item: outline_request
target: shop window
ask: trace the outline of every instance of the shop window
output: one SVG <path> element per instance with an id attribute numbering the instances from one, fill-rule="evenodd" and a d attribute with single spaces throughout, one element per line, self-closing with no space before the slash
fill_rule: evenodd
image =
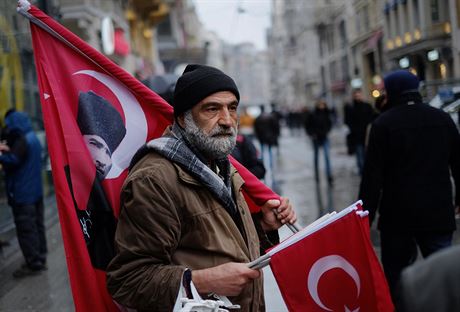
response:
<path id="1" fill-rule="evenodd" d="M 430 0 L 431 18 L 433 22 L 439 22 L 440 20 L 440 11 L 439 4 L 438 0 Z"/>

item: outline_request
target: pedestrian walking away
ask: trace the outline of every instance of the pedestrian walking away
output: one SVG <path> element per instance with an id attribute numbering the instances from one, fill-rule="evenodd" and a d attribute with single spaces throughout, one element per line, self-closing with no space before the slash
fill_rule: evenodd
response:
<path id="1" fill-rule="evenodd" d="M 378 228 L 380 232 L 382 264 L 392 292 L 396 297 L 396 286 L 400 278 L 401 271 L 416 260 L 418 247 L 424 257 L 451 245 L 453 232 L 456 228 L 455 213 L 460 203 L 460 136 L 454 122 L 447 113 L 423 103 L 418 89 L 419 81 L 417 77 L 408 71 L 396 71 L 386 76 L 384 82 L 387 98 L 385 111 L 372 123 L 359 196 L 364 201 L 364 206 L 370 213 L 370 220 L 373 221 L 379 211 Z M 455 199 L 453 195 L 451 173 L 455 184 Z"/>
<path id="2" fill-rule="evenodd" d="M 123 186 L 121 197 L 121 209 L 115 236 L 116 255 L 107 268 L 107 288 L 118 303 L 138 311 L 174 311 L 178 303 L 177 298 L 193 298 L 193 286 L 206 299 L 213 298 L 213 294 L 221 296 L 228 296 L 231 302 L 241 306 L 241 311 L 264 311 L 263 281 L 260 271 L 249 268 L 247 264 L 259 257 L 260 240 L 277 230 L 283 223 L 294 223 L 297 217 L 288 199 L 269 200 L 262 206 L 260 214 L 253 219 L 241 191 L 243 180 L 227 158 L 235 146 L 237 130 L 237 109 L 239 101 L 239 92 L 234 80 L 216 68 L 202 65 L 188 65 L 176 84 L 173 102 L 175 121 L 162 137 L 149 142 L 137 152 L 132 161 L 129 174 Z"/>
<path id="3" fill-rule="evenodd" d="M 261 146 L 261 152 L 262 158 L 265 162 L 265 152 L 267 149 L 268 155 L 268 166 L 270 169 L 272 187 L 275 187 L 276 185 L 274 174 L 273 147 L 278 147 L 278 140 L 280 133 L 280 128 L 279 119 L 277 115 L 273 113 L 269 113 L 265 112 L 265 108 L 262 104 L 261 109 L 261 113 L 256 119 L 254 123 L 254 131 L 257 138 Z"/>
<path id="4" fill-rule="evenodd" d="M 42 149 L 39 140 L 33 131 L 29 117 L 24 113 L 10 109 L 5 116 L 5 127 L 2 132 L 2 143 L 0 143 L 0 161 L 5 172 L 7 200 L 12 209 L 18 242 L 26 262 L 14 272 L 13 276 L 17 278 L 37 274 L 46 269 L 46 259 L 47 249 L 44 220 L 43 190 L 41 172 L 42 165 L 41 160 Z"/>
<path id="5" fill-rule="evenodd" d="M 347 139 L 347 144 L 352 152 L 356 154 L 357 167 L 360 175 L 362 175 L 365 153 L 365 142 L 367 126 L 371 123 L 375 116 L 375 112 L 370 104 L 364 101 L 361 89 L 358 89 L 353 91 L 351 104 L 346 104 L 344 110 L 344 121 L 350 130 Z"/>
<path id="6" fill-rule="evenodd" d="M 314 112 L 307 115 L 305 122 L 305 128 L 307 133 L 311 138 L 314 151 L 314 159 L 315 177 L 316 181 L 319 181 L 319 149 L 322 148 L 324 153 L 325 169 L 326 176 L 330 185 L 333 183 L 333 179 L 330 161 L 329 146 L 329 142 L 328 135 L 332 126 L 332 119 L 331 113 L 324 100 L 320 100 L 316 103 Z"/>

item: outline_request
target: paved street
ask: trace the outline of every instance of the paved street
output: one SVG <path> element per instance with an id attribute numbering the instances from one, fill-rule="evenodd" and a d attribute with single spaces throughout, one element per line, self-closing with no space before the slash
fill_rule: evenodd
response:
<path id="1" fill-rule="evenodd" d="M 302 132 L 297 136 L 291 136 L 288 131 L 284 130 L 280 145 L 280 152 L 275 162 L 274 176 L 278 190 L 283 196 L 289 197 L 297 211 L 299 218 L 298 225 L 304 226 L 312 222 L 320 216 L 329 211 L 342 209 L 356 200 L 359 182 L 355 167 L 355 158 L 347 155 L 344 140 L 345 134 L 343 129 L 334 129 L 331 138 L 331 155 L 334 177 L 334 187 L 328 187 L 326 178 L 322 169 L 320 184 L 315 183 L 312 165 L 313 156 L 310 141 Z M 69 285 L 64 253 L 59 225 L 56 216 L 48 218 L 48 230 L 47 234 L 49 245 L 48 271 L 40 275 L 20 280 L 13 279 L 11 273 L 22 263 L 22 257 L 18 250 L 17 243 L 13 238 L 8 247 L 4 248 L 0 261 L 0 311 L 73 311 L 74 309 Z M 267 311 L 278 312 L 287 311 L 270 270 L 264 268 L 266 291 Z M 289 235 L 289 230 L 283 226 L 281 233 L 282 237 Z"/>

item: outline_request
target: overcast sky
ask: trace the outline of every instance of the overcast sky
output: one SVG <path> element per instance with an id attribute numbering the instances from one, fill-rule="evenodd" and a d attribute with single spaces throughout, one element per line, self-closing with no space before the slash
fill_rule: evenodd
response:
<path id="1" fill-rule="evenodd" d="M 250 42 L 254 43 L 257 48 L 262 49 L 266 49 L 266 31 L 270 24 L 270 20 L 271 0 L 194 0 L 198 15 L 205 28 L 216 32 L 225 42 L 234 43 Z"/>

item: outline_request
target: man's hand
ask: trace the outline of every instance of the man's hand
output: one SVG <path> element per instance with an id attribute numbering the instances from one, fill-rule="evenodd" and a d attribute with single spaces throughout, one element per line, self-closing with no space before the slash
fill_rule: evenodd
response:
<path id="1" fill-rule="evenodd" d="M 251 281 L 259 277 L 261 272 L 248 268 L 247 264 L 241 263 L 230 262 L 218 266 L 206 269 L 192 271 L 192 280 L 198 292 L 202 294 L 214 293 L 219 295 L 228 296 L 235 296 L 239 295 L 245 286 Z"/>
<path id="2" fill-rule="evenodd" d="M 262 228 L 266 231 L 276 230 L 284 224 L 288 223 L 292 224 L 296 222 L 297 219 L 296 214 L 292 206 L 287 198 L 280 197 L 280 200 L 273 199 L 266 202 L 261 208 L 263 216 L 261 222 Z"/>

